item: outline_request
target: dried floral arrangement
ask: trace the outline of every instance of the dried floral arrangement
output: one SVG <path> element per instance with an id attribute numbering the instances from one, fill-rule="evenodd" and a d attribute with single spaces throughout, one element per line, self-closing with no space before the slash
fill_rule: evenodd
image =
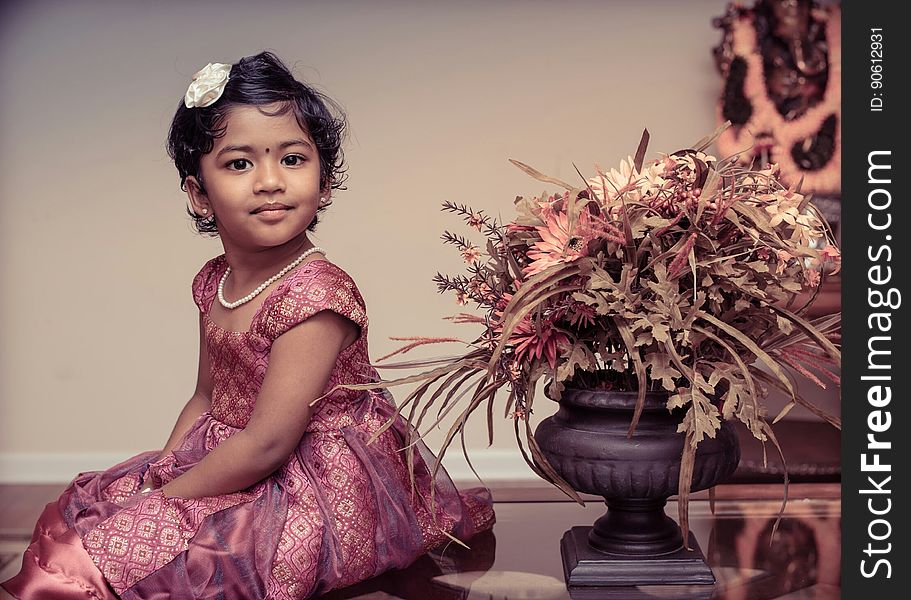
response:
<path id="1" fill-rule="evenodd" d="M 679 485 L 682 527 L 686 528 L 687 500 L 696 448 L 706 436 L 713 437 L 723 419 L 740 419 L 758 439 L 778 445 L 761 401 L 771 387 L 784 391 L 792 400 L 778 417 L 800 404 L 839 427 L 841 423 L 801 397 L 796 380 L 784 365 L 825 388 L 824 377 L 839 383 L 838 313 L 811 322 L 800 315 L 805 307 L 792 305 L 801 290 L 818 287 L 825 263 L 837 269 L 840 257 L 829 226 L 799 190 L 785 188 L 772 168 L 754 171 L 738 164 L 736 156 L 719 161 L 703 152 L 724 128 L 693 146 L 643 165 L 649 134 L 645 131 L 636 155 L 608 172 L 600 169 L 579 188 L 542 174 L 518 161 L 510 161 L 537 180 L 564 188 L 563 193 L 515 199 L 516 219 L 505 224 L 479 210 L 447 202 L 442 206 L 487 238 L 482 245 L 447 231 L 442 240 L 457 247 L 468 266 L 466 275 L 434 277 L 441 292 L 454 292 L 460 304 L 475 303 L 483 316 L 461 313 L 452 319 L 481 327 L 481 333 L 460 357 L 378 364 L 379 368 L 428 369 L 419 374 L 357 387 L 387 387 L 407 383 L 420 383 L 398 406 L 414 426 L 416 439 L 457 411 L 440 450 L 434 470 L 457 435 L 463 436 L 469 414 L 484 409 L 491 442 L 498 391 L 505 399 L 498 411 L 513 419 L 519 448 L 531 469 L 581 503 L 580 498 L 552 468 L 536 446 L 530 421 L 539 380 L 549 381 L 548 395 L 557 400 L 566 386 L 638 391 L 638 405 L 629 430 L 633 434 L 648 390 L 668 390 L 668 409 L 685 411 L 678 431 L 686 437 Z M 382 360 L 424 344 L 458 340 L 418 337 L 396 338 L 410 343 Z"/>

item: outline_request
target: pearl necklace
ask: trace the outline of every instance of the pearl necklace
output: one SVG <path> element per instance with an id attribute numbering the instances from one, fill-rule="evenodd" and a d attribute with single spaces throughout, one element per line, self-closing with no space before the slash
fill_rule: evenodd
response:
<path id="1" fill-rule="evenodd" d="M 248 302 L 257 296 L 265 289 L 292 269 L 299 265 L 303 260 L 311 254 L 318 252 L 325 254 L 325 250 L 319 247 L 313 247 L 306 251 L 280 271 L 265 281 L 252 292 L 246 296 L 236 301 L 232 302 L 227 301 L 224 296 L 224 286 L 232 268 L 228 266 L 219 283 L 217 291 L 217 296 L 219 301 L 222 306 L 228 309 L 233 309 Z"/>

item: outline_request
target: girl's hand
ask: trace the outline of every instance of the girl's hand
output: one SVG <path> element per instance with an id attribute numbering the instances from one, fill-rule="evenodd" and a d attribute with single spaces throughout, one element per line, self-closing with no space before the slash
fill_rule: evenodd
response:
<path id="1" fill-rule="evenodd" d="M 154 481 L 149 470 L 148 470 L 141 476 L 140 481 L 139 488 L 136 493 L 137 495 L 142 494 L 148 494 L 156 489 Z"/>

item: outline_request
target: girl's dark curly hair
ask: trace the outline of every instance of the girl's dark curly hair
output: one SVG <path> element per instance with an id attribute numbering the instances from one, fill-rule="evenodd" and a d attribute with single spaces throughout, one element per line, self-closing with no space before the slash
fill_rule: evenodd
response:
<path id="1" fill-rule="evenodd" d="M 224 135 L 226 128 L 225 119 L 232 107 L 240 105 L 264 106 L 278 103 L 278 111 L 265 113 L 269 115 L 282 115 L 291 110 L 302 129 L 309 133 L 316 146 L 320 162 L 320 183 L 323 188 L 343 189 L 346 168 L 341 147 L 346 128 L 345 116 L 338 104 L 320 92 L 296 80 L 280 59 L 269 51 L 243 58 L 232 65 L 228 81 L 221 97 L 214 103 L 206 107 L 187 108 L 181 100 L 171 125 L 167 141 L 167 150 L 180 175 L 181 189 L 186 190 L 186 180 L 190 175 L 199 179 L 200 158 L 212 150 L 215 140 Z M 199 215 L 187 207 L 199 233 L 217 235 L 216 218 Z M 318 222 L 317 215 L 307 228 L 312 231 Z M 327 203 L 317 210 L 317 214 L 327 207 Z"/>

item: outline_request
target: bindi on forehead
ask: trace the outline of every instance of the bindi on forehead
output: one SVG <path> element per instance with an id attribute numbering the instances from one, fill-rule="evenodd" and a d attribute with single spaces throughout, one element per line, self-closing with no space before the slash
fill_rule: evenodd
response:
<path id="1" fill-rule="evenodd" d="M 267 147 L 265 149 L 265 154 L 269 154 L 270 153 L 270 149 L 271 148 Z"/>

